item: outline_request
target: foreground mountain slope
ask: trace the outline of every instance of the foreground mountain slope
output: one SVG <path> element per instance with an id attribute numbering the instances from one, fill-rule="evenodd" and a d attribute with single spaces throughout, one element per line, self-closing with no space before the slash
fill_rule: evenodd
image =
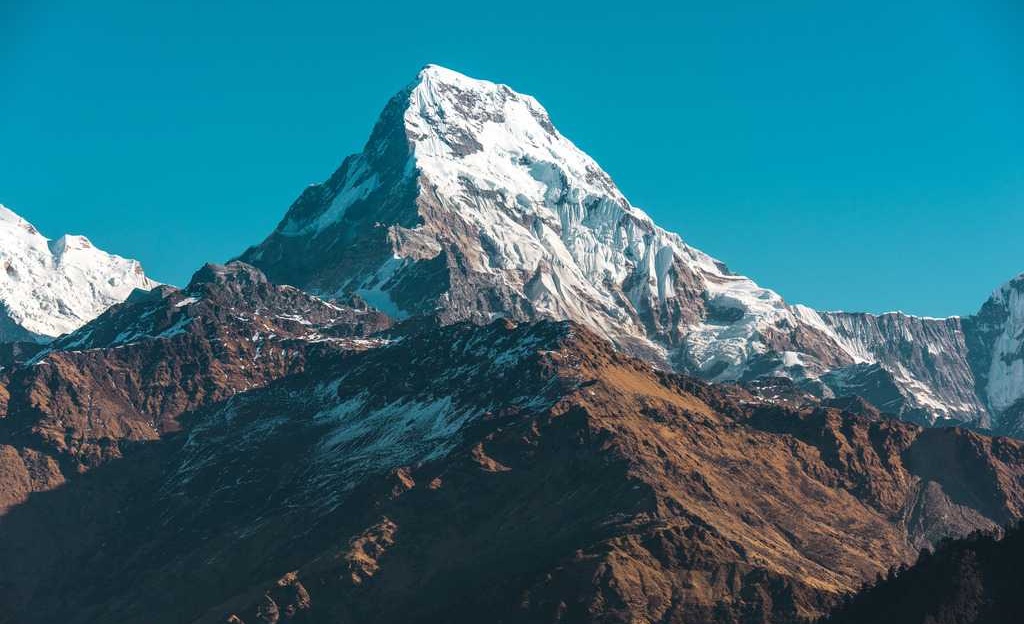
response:
<path id="1" fill-rule="evenodd" d="M 29 492 L 48 489 L 79 473 L 121 456 L 125 448 L 179 430 L 181 415 L 303 369 L 311 361 L 330 351 L 376 347 L 381 341 L 365 338 L 389 326 L 390 320 L 380 312 L 323 301 L 294 288 L 271 285 L 259 271 L 240 262 L 224 266 L 208 265 L 198 271 L 184 291 L 161 285 L 150 292 L 138 291 L 77 331 L 53 342 L 26 364 L 3 372 L 0 378 L 4 401 L 0 402 L 0 508 L 21 501 Z"/>
<path id="2" fill-rule="evenodd" d="M 269 238 L 241 255 L 275 280 L 326 295 L 357 293 L 397 318 L 431 314 L 445 323 L 467 320 L 483 324 L 499 316 L 521 321 L 567 318 L 584 324 L 629 353 L 718 382 L 781 375 L 795 379 L 817 395 L 865 393 L 893 414 L 924 423 L 968 422 L 984 427 L 998 425 L 1003 404 L 984 401 L 974 372 L 990 365 L 993 345 L 984 337 L 974 346 L 961 319 L 924 319 L 899 314 L 881 315 L 823 313 L 791 304 L 658 226 L 625 198 L 601 167 L 556 130 L 544 108 L 535 99 L 498 84 L 473 79 L 440 67 L 427 65 L 413 83 L 389 101 L 362 152 L 346 159 L 328 181 L 305 190 Z M 1012 383 L 1001 368 L 995 386 Z"/>
<path id="3" fill-rule="evenodd" d="M 112 305 L 121 302 L 135 289 L 151 289 L 157 284 L 146 277 L 139 262 L 109 254 L 96 248 L 83 236 L 65 235 L 55 240 L 47 239 L 25 220 L 6 207 L 0 206 L 0 342 L 25 341 L 45 342 L 54 337 L 74 330 L 97 316 Z"/>
<path id="4" fill-rule="evenodd" d="M 1012 521 L 1024 511 L 1024 450 L 1019 443 L 954 429 L 926 430 L 904 423 L 855 417 L 833 409 L 791 410 L 737 390 L 651 370 L 650 364 L 624 355 L 582 326 L 564 323 L 515 324 L 500 322 L 481 327 L 463 324 L 413 332 L 374 349 L 333 353 L 304 371 L 188 415 L 186 429 L 97 468 L 55 490 L 36 494 L 0 518 L 0 559 L 15 563 L 0 570 L 4 616 L 17 622 L 179 621 L 308 622 L 371 621 L 790 622 L 822 614 L 838 596 L 939 539 Z"/>

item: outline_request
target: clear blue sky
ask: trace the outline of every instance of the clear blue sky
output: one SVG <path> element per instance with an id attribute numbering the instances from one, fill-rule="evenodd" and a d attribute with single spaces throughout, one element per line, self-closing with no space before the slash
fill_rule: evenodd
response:
<path id="1" fill-rule="evenodd" d="M 429 61 L 510 85 L 541 99 L 562 131 L 598 160 L 631 199 L 666 227 L 791 300 L 819 307 L 943 315 L 973 312 L 992 289 L 1024 269 L 1024 12 L 1018 0 L 689 3 L 499 2 L 286 2 L 75 2 L 12 0 L 0 8 L 0 199 L 48 234 L 83 233 L 108 250 L 141 259 L 154 278 L 180 284 L 204 261 L 224 261 L 267 234 L 305 185 L 326 178 L 348 153 L 359 151 L 383 103 Z"/>

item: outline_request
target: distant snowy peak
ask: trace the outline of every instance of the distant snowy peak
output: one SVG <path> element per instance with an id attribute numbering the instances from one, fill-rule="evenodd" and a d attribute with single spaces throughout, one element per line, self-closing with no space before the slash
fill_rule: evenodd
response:
<path id="1" fill-rule="evenodd" d="M 354 293 L 397 319 L 428 314 L 445 323 L 467 320 L 483 324 L 501 316 L 521 321 L 550 319 L 579 321 L 634 355 L 715 381 L 746 381 L 765 376 L 788 376 L 820 395 L 857 390 L 885 402 L 896 413 L 922 421 L 949 420 L 984 421 L 987 409 L 977 397 L 960 321 L 820 312 L 790 303 L 659 227 L 619 191 L 608 173 L 559 132 L 538 100 L 508 88 L 430 64 L 386 105 L 362 152 L 349 157 L 326 182 L 307 188 L 267 240 L 247 251 L 239 258 L 261 268 L 271 279 L 327 296 Z"/>
<path id="2" fill-rule="evenodd" d="M 995 290 L 976 315 L 965 319 L 971 363 L 979 386 L 979 396 L 983 397 L 992 413 L 1002 415 L 1003 429 L 1016 435 L 1024 435 L 1024 273 Z"/>
<path id="3" fill-rule="evenodd" d="M 34 226 L 11 210 L 0 204 L 0 341 L 25 340 L 44 342 L 54 337 L 74 330 L 99 315 L 110 306 L 123 300 L 136 288 L 150 289 L 157 284 L 146 277 L 139 262 L 107 253 L 97 248 L 84 236 L 65 235 L 55 240 L 46 239 Z"/>

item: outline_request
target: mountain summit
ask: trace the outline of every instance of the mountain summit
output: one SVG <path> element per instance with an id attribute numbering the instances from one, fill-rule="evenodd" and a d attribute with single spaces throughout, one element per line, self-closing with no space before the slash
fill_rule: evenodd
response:
<path id="1" fill-rule="evenodd" d="M 83 236 L 65 235 L 55 240 L 49 240 L 27 221 L 6 207 L 0 205 L 0 259 L 3 269 L 0 273 L 0 341 L 25 340 L 44 343 L 51 338 L 74 330 L 96 317 L 113 304 L 121 302 L 136 288 L 151 289 L 157 284 L 146 277 L 139 262 L 110 254 L 95 247 Z"/>
<path id="2" fill-rule="evenodd" d="M 627 200 L 600 166 L 555 129 L 546 111 L 534 98 L 517 93 L 506 86 L 474 79 L 431 64 L 387 105 L 362 153 L 349 157 L 327 182 L 307 189 L 267 240 L 241 257 L 265 270 L 269 277 L 324 294 L 354 292 L 394 316 L 434 313 L 447 323 L 465 319 L 484 323 L 499 316 L 520 320 L 571 319 L 583 322 L 627 350 L 717 379 L 739 379 L 766 348 L 756 335 L 761 324 L 815 325 L 805 341 L 844 351 L 813 310 L 788 307 L 777 294 L 727 270 L 724 265 L 661 228 Z"/>
<path id="3" fill-rule="evenodd" d="M 556 130 L 541 103 L 506 86 L 473 78 L 430 64 L 386 105 L 362 153 L 350 156 L 326 182 L 307 188 L 267 240 L 245 252 L 240 259 L 261 268 L 272 279 L 327 296 L 354 293 L 396 318 L 430 314 L 445 323 L 467 320 L 483 324 L 499 316 L 517 320 L 568 319 L 583 323 L 624 350 L 659 364 L 716 381 L 749 381 L 764 376 L 792 378 L 817 395 L 861 394 L 895 414 L 923 422 L 968 421 L 990 426 L 991 411 L 976 386 L 974 370 L 985 364 L 970 361 L 961 319 L 923 319 L 900 314 L 884 315 L 825 313 L 791 304 L 658 226 L 624 196 L 597 163 Z"/>

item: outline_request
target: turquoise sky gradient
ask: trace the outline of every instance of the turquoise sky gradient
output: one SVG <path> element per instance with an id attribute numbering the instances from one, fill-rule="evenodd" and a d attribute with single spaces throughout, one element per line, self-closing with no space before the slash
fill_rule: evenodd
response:
<path id="1" fill-rule="evenodd" d="M 140 259 L 154 278 L 181 285 L 203 261 L 224 261 L 268 234 L 303 187 L 326 178 L 348 153 L 360 150 L 382 105 L 430 61 L 534 95 L 546 106 L 559 129 L 602 164 L 630 199 L 664 226 L 790 300 L 828 309 L 902 310 L 934 316 L 974 312 L 992 289 L 1024 269 L 1024 11 L 1016 0 L 873 2 L 683 3 L 675 8 L 641 2 L 602 5 L 592 2 L 461 2 L 261 3 L 14 2 L 0 8 L 0 199 L 52 237 L 67 231 L 85 234 L 110 251 Z"/>

